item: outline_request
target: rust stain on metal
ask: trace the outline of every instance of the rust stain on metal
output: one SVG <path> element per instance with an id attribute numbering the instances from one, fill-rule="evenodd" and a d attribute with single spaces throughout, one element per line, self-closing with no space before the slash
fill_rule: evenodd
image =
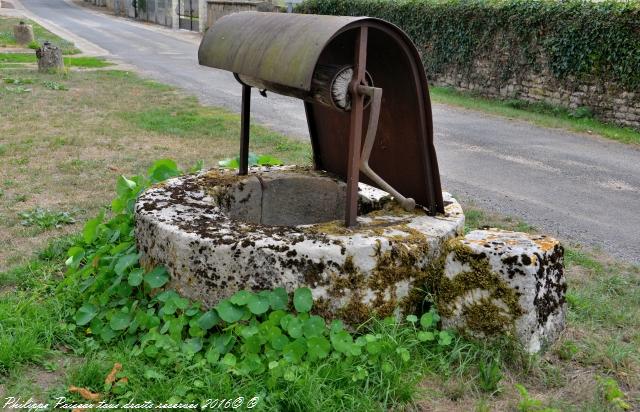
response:
<path id="1" fill-rule="evenodd" d="M 370 108 L 361 104 L 364 97 L 357 86 L 366 85 L 363 75 L 370 76 L 375 87 L 383 90 L 376 137 L 368 164 L 376 175 L 402 195 L 413 199 L 432 214 L 444 212 L 439 172 L 433 140 L 432 116 L 426 76 L 416 48 L 404 32 L 397 27 L 382 20 L 365 17 L 346 17 L 250 12 L 223 16 L 205 35 L 199 49 L 200 64 L 233 72 L 243 85 L 264 88 L 274 92 L 303 99 L 314 153 L 315 167 L 335 174 L 347 181 L 353 180 L 381 186 L 360 171 L 347 173 L 357 155 L 348 151 L 361 150 L 359 142 L 366 134 Z M 354 67 L 354 77 L 349 89 L 352 101 L 356 102 L 350 111 L 340 110 L 313 97 L 312 86 L 318 77 L 316 71 L 329 66 L 340 67 L 345 65 Z M 348 216 L 347 224 L 354 224 L 354 216 Z M 363 44 L 365 48 L 358 53 L 358 46 Z"/>

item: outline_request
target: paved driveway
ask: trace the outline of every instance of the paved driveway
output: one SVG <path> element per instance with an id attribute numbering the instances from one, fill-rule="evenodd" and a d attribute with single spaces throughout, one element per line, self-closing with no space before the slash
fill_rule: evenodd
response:
<path id="1" fill-rule="evenodd" d="M 595 137 L 533 126 L 529 124 L 441 105 L 434 105 L 436 143 L 444 187 L 463 200 L 472 200 L 481 207 L 522 219 L 542 230 L 565 239 L 602 248 L 611 255 L 640 264 L 640 149 Z M 80 47 L 96 54 L 109 54 L 114 58 L 131 65 L 152 78 L 175 85 L 199 97 L 202 102 L 238 111 L 240 100 L 240 87 L 229 73 L 198 66 L 196 54 L 199 39 L 195 34 L 173 32 L 167 29 L 117 18 L 76 6 L 64 0 L 22 0 L 22 5 L 46 25 L 75 41 Z M 299 101 L 271 94 L 267 100 L 256 95 L 252 103 L 253 120 L 288 135 L 303 139 L 308 139 L 303 108 Z"/>

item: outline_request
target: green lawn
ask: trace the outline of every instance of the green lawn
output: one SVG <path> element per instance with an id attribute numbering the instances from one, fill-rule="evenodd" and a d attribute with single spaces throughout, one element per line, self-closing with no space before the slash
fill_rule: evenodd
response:
<path id="1" fill-rule="evenodd" d="M 111 66 L 111 63 L 102 58 L 92 57 L 64 57 L 63 59 L 66 66 L 85 68 L 101 68 Z M 4 63 L 6 64 L 37 63 L 37 58 L 34 51 L 34 53 L 0 53 L 0 64 Z"/>
<path id="2" fill-rule="evenodd" d="M 4 17 L 0 17 L 0 47 L 18 47 L 13 36 L 13 26 L 17 24 L 22 20 L 33 26 L 34 35 L 35 39 L 35 43 L 29 45 L 30 48 L 36 48 L 45 41 L 49 41 L 54 44 L 62 48 L 63 54 L 76 54 L 80 52 L 73 43 L 62 38 L 50 32 L 31 20 Z"/>

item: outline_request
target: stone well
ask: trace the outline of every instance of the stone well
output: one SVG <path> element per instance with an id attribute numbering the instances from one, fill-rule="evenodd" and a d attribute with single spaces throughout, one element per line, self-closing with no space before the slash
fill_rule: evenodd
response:
<path id="1" fill-rule="evenodd" d="M 239 176 L 230 171 L 217 170 L 176 178 L 151 188 L 141 195 L 136 205 L 136 236 L 143 265 L 165 265 L 171 274 L 171 285 L 180 293 L 210 306 L 242 289 L 261 290 L 283 286 L 290 292 L 303 285 L 311 288 L 319 312 L 330 317 L 338 316 L 351 323 L 363 322 L 372 315 L 385 316 L 400 312 L 412 312 L 422 300 L 426 276 L 443 263 L 443 251 L 449 240 L 463 234 L 464 217 L 461 207 L 449 194 L 445 194 L 446 213 L 433 217 L 418 209 L 412 212 L 403 211 L 385 192 L 360 183 L 358 227 L 348 230 L 343 224 L 346 184 L 324 173 L 302 168 L 252 168 L 248 176 Z"/>

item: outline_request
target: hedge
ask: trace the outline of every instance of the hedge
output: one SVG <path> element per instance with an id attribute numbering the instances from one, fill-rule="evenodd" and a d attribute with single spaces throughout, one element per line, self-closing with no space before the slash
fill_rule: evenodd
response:
<path id="1" fill-rule="evenodd" d="M 640 2 L 635 0 L 628 2 L 607 1 L 599 2 L 575 0 L 562 1 L 510 0 L 489 1 L 473 0 L 307 0 L 297 8 L 297 12 L 306 13 L 379 17 L 398 25 L 410 35 L 422 54 L 427 74 L 441 74 L 453 68 L 463 72 L 472 70 L 473 61 L 480 57 L 499 59 L 494 65 L 495 75 L 504 81 L 530 70 L 540 71 L 546 65 L 552 75 L 559 80 L 596 79 L 618 85 L 627 90 L 640 89 Z"/>

